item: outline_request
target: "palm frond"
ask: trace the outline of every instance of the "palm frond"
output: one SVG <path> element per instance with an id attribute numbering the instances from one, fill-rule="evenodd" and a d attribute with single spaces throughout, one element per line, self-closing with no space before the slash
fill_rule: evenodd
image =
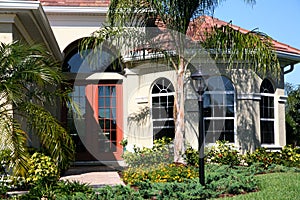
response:
<path id="1" fill-rule="evenodd" d="M 53 60 L 51 56 L 44 50 L 42 46 L 38 45 L 28 46 L 19 42 L 13 42 L 15 43 L 8 44 L 0 43 L 0 88 L 1 94 L 6 101 L 11 102 L 17 105 L 18 103 L 22 101 L 27 98 L 29 94 L 32 99 L 34 96 L 28 92 L 34 85 L 34 90 L 38 91 L 47 90 L 50 86 L 57 87 L 62 80 L 61 78 L 60 69 L 56 67 L 56 63 Z"/>
<path id="2" fill-rule="evenodd" d="M 214 51 L 213 53 L 216 59 L 222 59 L 227 62 L 229 68 L 236 67 L 240 67 L 254 70 L 254 71 L 263 75 L 266 75 L 267 73 L 271 73 L 277 77 L 279 77 L 281 70 L 276 54 L 272 45 L 272 39 L 268 36 L 255 31 L 255 30 L 250 31 L 246 34 L 234 29 L 230 25 L 232 24 L 228 24 L 220 27 L 213 27 L 212 31 L 207 33 L 207 38 L 201 43 L 205 49 L 209 49 Z"/>
<path id="3" fill-rule="evenodd" d="M 13 169 L 13 174 L 17 176 L 25 176 L 28 168 L 27 162 L 30 157 L 27 150 L 27 137 L 26 133 L 22 130 L 20 125 L 17 121 L 12 118 L 12 115 L 1 115 L 0 121 L 1 133 L 1 143 L 2 145 L 1 150 L 9 150 L 11 153 L 11 155 L 7 161 L 9 165 L 9 167 Z"/>
<path id="4" fill-rule="evenodd" d="M 74 158 L 74 146 L 72 138 L 62 126 L 59 121 L 52 116 L 50 112 L 45 109 L 44 107 L 24 102 L 19 109 L 26 114 L 28 121 L 33 129 L 34 133 L 40 138 L 41 145 L 47 150 L 49 154 L 54 160 L 58 162 L 60 169 L 66 169 Z"/>

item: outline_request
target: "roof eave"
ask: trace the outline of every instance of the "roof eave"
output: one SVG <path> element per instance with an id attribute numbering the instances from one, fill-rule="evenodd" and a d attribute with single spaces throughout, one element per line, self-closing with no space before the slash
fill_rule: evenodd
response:
<path id="1" fill-rule="evenodd" d="M 287 67 L 287 65 L 296 64 L 300 62 L 300 54 L 296 54 L 282 51 L 276 51 L 277 56 L 279 60 L 284 60 L 289 63 L 286 64 Z"/>
<path id="2" fill-rule="evenodd" d="M 108 11 L 108 7 L 81 7 L 63 6 L 43 6 L 45 12 L 49 14 L 87 14 L 102 15 L 106 15 Z"/>
<path id="3" fill-rule="evenodd" d="M 4 1 L 0 1 L 0 10 L 7 12 L 18 14 L 20 13 L 24 14 L 28 16 L 32 16 L 34 18 L 31 18 L 32 22 L 38 26 L 37 29 L 39 33 L 38 34 L 43 44 L 46 46 L 47 50 L 51 52 L 56 60 L 61 61 L 62 61 L 63 57 L 55 37 L 51 27 L 44 11 L 39 1 L 16 1 L 2 0 Z M 22 21 L 22 18 L 19 19 Z"/>

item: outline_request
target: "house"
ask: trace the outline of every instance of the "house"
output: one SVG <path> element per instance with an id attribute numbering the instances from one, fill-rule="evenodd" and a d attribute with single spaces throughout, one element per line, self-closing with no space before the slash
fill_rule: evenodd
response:
<path id="1" fill-rule="evenodd" d="M 116 59 L 113 49 L 104 46 L 102 53 L 96 63 L 87 62 L 78 52 L 78 45 L 81 40 L 97 30 L 105 20 L 109 4 L 109 0 L 48 0 L 34 1 L 20 0 L 16 1 L 2 0 L 0 4 L 0 41 L 7 43 L 17 40 L 21 40 L 30 44 L 37 43 L 43 44 L 54 57 L 62 63 L 62 68 L 73 87 L 72 99 L 79 105 L 80 115 L 65 107 L 56 108 L 54 112 L 66 125 L 76 144 L 76 162 L 90 163 L 120 161 L 123 148 L 120 143 L 125 137 L 128 141 L 128 148 L 135 146 L 151 146 L 154 139 L 164 136 L 172 137 L 174 132 L 173 109 L 176 79 L 174 70 L 165 62 L 155 62 L 150 59 L 125 59 L 121 62 L 110 62 Z M 280 62 L 282 70 L 280 79 L 275 78 L 271 75 L 262 76 L 246 70 L 227 71 L 224 67 L 225 63 L 219 62 L 214 63 L 215 74 L 211 75 L 207 81 L 208 89 L 205 94 L 204 107 L 204 121 L 207 135 L 206 142 L 213 143 L 219 139 L 226 140 L 232 143 L 243 151 L 252 150 L 260 146 L 271 148 L 280 148 L 286 144 L 285 123 L 285 115 L 284 74 L 291 71 L 296 63 L 300 62 L 300 50 L 274 40 L 273 44 Z M 188 144 L 197 148 L 197 126 L 198 121 L 196 97 L 191 88 L 187 88 L 186 97 L 185 121 L 186 129 L 185 137 Z M 212 18 L 206 23 L 227 24 L 219 19 Z M 233 25 L 232 27 L 243 32 L 248 31 Z M 202 61 L 197 60 L 193 62 L 197 67 Z"/>

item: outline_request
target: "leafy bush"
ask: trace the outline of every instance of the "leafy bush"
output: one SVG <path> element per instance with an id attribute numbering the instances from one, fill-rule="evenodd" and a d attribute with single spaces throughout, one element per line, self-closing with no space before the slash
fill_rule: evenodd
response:
<path id="1" fill-rule="evenodd" d="M 140 194 L 133 189 L 128 186 L 119 185 L 111 187 L 110 185 L 96 190 L 97 199 L 110 200 L 108 199 L 119 200 L 141 200 L 143 199 Z"/>
<path id="2" fill-rule="evenodd" d="M 219 195 L 224 194 L 240 194 L 242 193 L 254 191 L 258 189 L 258 184 L 254 176 L 255 172 L 248 168 L 239 166 L 221 165 L 209 165 L 209 167 L 207 170 L 207 174 L 206 179 L 207 187 L 209 190 L 214 191 Z"/>
<path id="3" fill-rule="evenodd" d="M 268 149 L 264 148 L 259 148 L 254 151 L 253 153 L 247 152 L 243 158 L 248 165 L 251 165 L 255 163 L 259 163 L 261 167 L 267 169 L 269 166 L 274 164 L 287 166 L 290 167 L 299 167 L 300 169 L 300 154 L 296 152 L 299 150 L 297 148 L 293 148 L 290 146 L 286 146 L 279 152 L 271 152 L 266 150 Z"/>
<path id="4" fill-rule="evenodd" d="M 188 165 L 198 166 L 199 162 L 199 155 L 198 151 L 192 148 L 193 147 L 188 147 L 185 151 L 184 157 L 185 161 Z"/>
<path id="5" fill-rule="evenodd" d="M 221 164 L 234 166 L 235 165 L 239 165 L 240 163 L 240 157 L 238 153 L 238 150 L 235 149 L 234 145 L 227 143 L 229 142 L 223 141 L 217 141 L 216 144 L 216 146 L 213 146 L 207 155 L 207 160 L 208 162 L 217 163 Z"/>
<path id="6" fill-rule="evenodd" d="M 238 194 L 255 191 L 258 189 L 257 182 L 252 172 L 244 167 L 234 167 L 226 165 L 215 165 L 209 164 L 206 168 L 206 186 L 204 187 L 199 183 L 198 178 L 186 179 L 182 182 L 168 182 L 164 183 L 158 182 L 159 183 L 154 183 L 148 180 L 141 182 L 137 182 L 136 186 L 139 193 L 144 199 L 199 199 L 214 198 L 219 197 L 223 195 L 230 194 Z"/>
<path id="7" fill-rule="evenodd" d="M 161 138 L 163 139 L 156 140 L 154 141 L 154 145 L 152 148 L 148 148 L 144 147 L 142 148 L 134 147 L 134 152 L 131 152 L 127 151 L 123 154 L 123 158 L 126 163 L 129 167 L 139 167 L 143 166 L 146 167 L 151 166 L 162 163 L 172 163 L 173 161 L 173 149 L 171 144 L 171 139 L 169 138 Z"/>
<path id="8" fill-rule="evenodd" d="M 296 167 L 300 168 L 300 148 L 293 148 L 293 147 L 289 145 L 287 146 L 286 146 L 282 149 L 281 154 L 279 161 L 281 161 L 283 165 L 291 167 Z"/>
<path id="9" fill-rule="evenodd" d="M 180 164 L 173 164 L 175 163 L 167 165 L 163 164 L 162 164 L 155 166 L 154 166 L 147 168 L 129 168 L 122 173 L 123 181 L 131 185 L 135 185 L 136 183 L 145 181 L 156 182 L 182 182 L 186 179 L 190 179 L 198 177 L 198 173 L 196 168 L 192 166 L 187 166 Z"/>
<path id="10" fill-rule="evenodd" d="M 59 181 L 55 187 L 55 193 L 63 195 L 67 195 L 71 193 L 75 193 L 78 192 L 87 194 L 91 194 L 92 193 L 92 189 L 89 185 L 82 183 L 81 183 L 77 181 Z"/>
<path id="11" fill-rule="evenodd" d="M 73 181 L 75 182 L 65 181 L 59 181 L 54 184 L 50 185 L 46 185 L 41 182 L 39 182 L 32 187 L 30 188 L 29 193 L 25 194 L 20 197 L 21 200 L 38 199 L 44 198 L 47 199 L 96 199 L 94 198 L 90 198 L 95 194 L 92 189 L 91 187 L 86 184 L 83 184 L 79 182 Z"/>
<path id="12" fill-rule="evenodd" d="M 215 146 L 213 146 L 210 148 L 206 148 L 205 150 L 206 158 L 206 162 L 211 163 L 215 163 L 234 166 L 235 165 L 239 165 L 241 160 L 241 156 L 238 154 L 238 150 L 235 149 L 234 145 L 227 143 L 229 142 L 223 141 L 217 141 Z M 191 147 L 190 147 L 186 149 L 184 156 L 187 163 L 187 164 L 192 165 L 198 166 L 199 158 L 199 152 Z"/>
<path id="13" fill-rule="evenodd" d="M 45 184 L 47 185 L 55 183 L 58 179 L 59 177 L 58 166 L 52 161 L 50 157 L 45 155 L 37 152 L 32 155 L 30 160 L 28 161 L 29 163 L 28 175 L 26 179 L 26 182 L 31 185 L 40 184 Z"/>

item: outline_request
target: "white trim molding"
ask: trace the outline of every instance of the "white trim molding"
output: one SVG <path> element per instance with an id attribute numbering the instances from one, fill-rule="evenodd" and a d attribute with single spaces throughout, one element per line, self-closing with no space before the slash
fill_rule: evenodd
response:
<path id="1" fill-rule="evenodd" d="M 259 93 L 248 93 L 250 94 L 246 93 L 240 93 L 238 94 L 237 95 L 237 100 L 259 100 L 257 101 L 261 100 L 261 94 Z"/>
<path id="2" fill-rule="evenodd" d="M 285 96 L 279 96 L 279 98 L 278 102 L 281 103 L 285 103 L 283 104 L 287 103 L 288 96 L 284 95 Z"/>
<path id="3" fill-rule="evenodd" d="M 108 7 L 79 7 L 61 6 L 43 6 L 44 9 L 47 14 L 82 14 L 97 15 L 101 14 L 106 15 L 108 11 Z"/>

